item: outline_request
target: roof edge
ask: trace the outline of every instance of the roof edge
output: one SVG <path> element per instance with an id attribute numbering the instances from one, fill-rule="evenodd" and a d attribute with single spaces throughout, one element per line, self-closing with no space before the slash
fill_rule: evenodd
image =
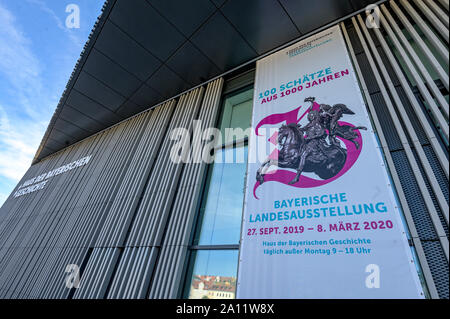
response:
<path id="1" fill-rule="evenodd" d="M 35 154 L 31 164 L 35 164 L 40 161 L 39 156 L 45 145 L 60 113 L 63 105 L 64 105 L 69 93 L 77 80 L 82 68 L 81 66 L 85 63 L 90 52 L 105 23 L 108 18 L 110 13 L 116 2 L 116 0 L 105 0 L 100 13 L 92 29 L 76 63 L 71 74 L 55 110 L 45 132 L 38 148 Z"/>

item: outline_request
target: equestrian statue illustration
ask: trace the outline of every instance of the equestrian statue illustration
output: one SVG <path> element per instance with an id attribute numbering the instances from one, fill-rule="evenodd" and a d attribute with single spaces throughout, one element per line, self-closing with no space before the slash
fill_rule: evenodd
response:
<path id="1" fill-rule="evenodd" d="M 358 149 L 360 146 L 356 140 L 359 135 L 354 131 L 359 129 L 366 130 L 366 127 L 360 126 L 356 127 L 348 125 L 340 125 L 338 122 L 344 114 L 352 115 L 356 114 L 343 104 L 336 104 L 332 106 L 325 104 L 320 104 L 319 110 L 314 110 L 313 108 L 315 97 L 309 97 L 304 100 L 311 103 L 307 117 L 309 123 L 303 127 L 296 123 L 284 124 L 279 128 L 277 141 L 279 146 L 279 152 L 278 159 L 274 159 L 268 158 L 257 171 L 256 179 L 261 185 L 264 181 L 264 176 L 271 165 L 274 165 L 280 168 L 288 168 L 295 169 L 297 173 L 294 179 L 288 183 L 293 184 L 298 182 L 302 172 L 312 172 L 324 179 L 328 179 L 333 177 L 338 174 L 345 164 L 347 157 L 347 150 L 341 146 L 340 142 L 337 137 L 351 141 Z"/>

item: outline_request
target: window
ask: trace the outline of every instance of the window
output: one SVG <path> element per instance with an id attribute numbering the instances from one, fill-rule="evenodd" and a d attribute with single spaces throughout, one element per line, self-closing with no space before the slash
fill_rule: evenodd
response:
<path id="1" fill-rule="evenodd" d="M 222 140 L 215 148 L 215 161 L 210 165 L 201 203 L 197 225 L 191 248 L 190 264 L 183 297 L 195 299 L 234 299 L 236 290 L 239 244 L 244 197 L 247 160 L 247 138 L 243 136 L 237 138 L 232 136 L 227 128 L 247 130 L 251 125 L 253 87 L 248 87 L 225 96 L 219 128 L 222 134 Z"/>
<path id="2" fill-rule="evenodd" d="M 241 144 L 240 146 L 221 149 L 216 151 L 215 159 L 221 158 L 223 163 L 215 163 L 210 170 L 207 183 L 207 187 L 201 207 L 200 214 L 201 218 L 194 241 L 193 245 L 222 245 L 239 244 L 240 232 L 244 194 L 244 179 L 246 170 L 247 147 Z M 239 163 L 224 163 L 226 158 L 232 158 Z M 245 160 L 238 160 L 242 158 Z"/>

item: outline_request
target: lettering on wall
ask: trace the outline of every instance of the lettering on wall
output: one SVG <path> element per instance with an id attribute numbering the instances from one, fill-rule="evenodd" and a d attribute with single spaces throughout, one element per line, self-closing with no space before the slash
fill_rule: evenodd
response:
<path id="1" fill-rule="evenodd" d="M 87 165 L 91 158 L 91 155 L 90 155 L 77 160 L 70 163 L 57 168 L 45 173 L 27 180 L 19 186 L 18 190 L 14 193 L 13 197 L 15 198 L 38 191 L 39 190 L 44 189 L 49 179 L 55 176 L 65 173 L 82 166 Z"/>

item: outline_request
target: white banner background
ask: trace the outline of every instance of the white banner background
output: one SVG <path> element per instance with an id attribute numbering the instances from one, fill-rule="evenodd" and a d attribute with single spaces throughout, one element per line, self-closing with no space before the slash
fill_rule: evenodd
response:
<path id="1" fill-rule="evenodd" d="M 303 101 L 308 97 L 315 97 L 317 103 L 332 105 L 343 102 L 355 115 L 344 115 L 341 120 L 357 126 L 365 126 L 368 130 L 360 130 L 363 143 L 361 153 L 353 166 L 340 177 L 322 186 L 307 188 L 300 188 L 273 181 L 267 181 L 258 187 L 254 193 L 256 174 L 262 162 L 248 163 L 246 194 L 242 229 L 237 292 L 237 298 L 424 298 L 423 293 L 398 207 L 355 75 L 339 26 L 336 26 L 269 56 L 257 62 L 252 123 L 253 129 L 263 119 L 272 114 L 289 112 L 301 106 L 297 118 L 305 112 L 312 103 Z M 320 208 L 339 205 L 342 214 L 345 205 L 351 213 L 353 205 L 383 203 L 376 212 L 349 215 L 326 212 L 326 218 Z M 280 206 L 284 199 L 301 205 L 301 198 L 325 195 L 324 199 L 333 194 L 344 194 L 345 201 L 331 204 Z M 299 92 L 281 96 L 281 86 L 297 79 L 302 80 L 303 89 Z M 304 209 L 318 209 L 320 217 L 298 218 Z M 335 241 L 348 239 L 370 241 L 370 244 L 331 244 Z M 360 230 L 342 230 L 340 222 L 351 223 L 353 229 L 358 222 Z M 256 153 L 256 140 L 253 135 L 249 144 L 249 154 Z M 377 280 L 371 281 L 377 274 L 369 264 L 379 268 L 379 288 L 373 287 Z M 318 84 L 318 76 L 327 73 L 333 77 Z M 300 181 L 304 176 L 320 180 L 314 173 L 302 173 Z M 277 218 L 271 221 L 261 221 L 263 214 Z M 272 99 L 263 103 L 264 93 L 268 90 Z M 279 128 L 283 123 L 264 125 L 264 128 Z M 312 76 L 308 76 L 310 88 L 304 76 L 315 73 L 316 86 L 313 82 Z M 300 122 L 303 127 L 309 122 L 306 115 Z M 297 212 L 297 218 L 290 218 L 291 211 Z M 306 242 L 317 240 L 323 244 L 310 244 Z M 296 254 L 287 254 L 295 248 Z M 325 231 L 318 231 L 319 224 Z M 377 229 L 363 229 L 367 225 L 371 228 Z M 278 169 L 272 165 L 271 171 Z M 308 253 L 308 249 L 318 253 Z M 300 225 L 304 230 L 300 234 Z M 348 75 L 342 72 L 348 70 Z M 378 228 L 382 224 L 384 229 Z"/>

